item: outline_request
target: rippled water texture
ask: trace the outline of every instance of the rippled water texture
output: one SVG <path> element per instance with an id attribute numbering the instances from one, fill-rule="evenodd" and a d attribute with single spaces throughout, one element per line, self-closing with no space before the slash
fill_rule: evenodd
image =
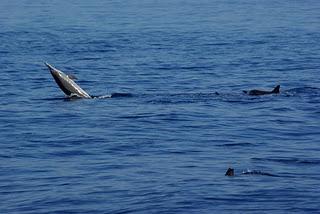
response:
<path id="1" fill-rule="evenodd" d="M 320 83 L 319 79 L 320 55 L 320 0 L 246 1 L 193 0 L 85 1 L 46 1 L 0 1 L 0 213 L 232 213 L 320 213 L 320 148 Z M 77 76 L 79 85 L 91 95 L 107 97 L 113 93 L 128 93 L 132 95 L 101 99 L 66 99 L 45 66 L 45 61 L 63 71 Z M 270 90 L 279 83 L 281 87 L 281 94 L 256 97 L 246 95 L 242 91 L 256 88 Z M 224 176 L 229 166 L 235 169 L 235 177 Z"/>

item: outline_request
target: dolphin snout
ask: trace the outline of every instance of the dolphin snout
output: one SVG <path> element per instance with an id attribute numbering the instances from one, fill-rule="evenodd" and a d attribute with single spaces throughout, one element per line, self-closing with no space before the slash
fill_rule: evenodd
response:
<path id="1" fill-rule="evenodd" d="M 51 74 L 55 79 L 58 78 L 59 78 L 60 74 L 58 70 L 46 62 L 44 64 L 47 66 Z"/>
<path id="2" fill-rule="evenodd" d="M 44 64 L 48 67 L 51 72 L 55 70 L 53 66 L 52 66 L 46 62 Z"/>

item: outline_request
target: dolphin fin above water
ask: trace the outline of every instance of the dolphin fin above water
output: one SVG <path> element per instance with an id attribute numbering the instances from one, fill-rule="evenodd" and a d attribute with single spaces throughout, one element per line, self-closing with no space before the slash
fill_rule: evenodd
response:
<path id="1" fill-rule="evenodd" d="M 280 85 L 277 85 L 272 91 L 258 90 L 256 89 L 248 91 L 242 91 L 245 93 L 252 96 L 266 95 L 271 94 L 276 94 L 280 93 Z"/>
<path id="2" fill-rule="evenodd" d="M 69 76 L 67 77 L 73 80 L 77 80 L 78 79 L 75 75 L 71 74 L 66 75 Z"/>
<path id="3" fill-rule="evenodd" d="M 49 69 L 51 74 L 56 82 L 60 88 L 67 96 L 71 97 L 90 98 L 88 99 L 92 98 L 91 96 L 78 85 L 72 80 L 77 78 L 74 77 L 76 76 L 69 76 L 45 62 L 45 64 Z"/>

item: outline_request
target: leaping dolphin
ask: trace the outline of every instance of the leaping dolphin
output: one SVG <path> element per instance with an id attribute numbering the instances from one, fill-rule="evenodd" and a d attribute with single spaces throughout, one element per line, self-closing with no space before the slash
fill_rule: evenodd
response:
<path id="1" fill-rule="evenodd" d="M 74 77 L 69 76 L 47 63 L 44 64 L 49 68 L 49 69 L 53 77 L 60 88 L 67 96 L 71 97 L 88 98 L 88 99 L 93 98 L 85 91 L 78 85 L 73 81 Z"/>
<path id="2" fill-rule="evenodd" d="M 246 91 L 242 91 L 245 93 L 249 95 L 256 96 L 263 95 L 272 94 L 276 94 L 280 93 L 280 85 L 277 85 L 272 91 L 268 91 L 253 89 L 255 90 Z"/>

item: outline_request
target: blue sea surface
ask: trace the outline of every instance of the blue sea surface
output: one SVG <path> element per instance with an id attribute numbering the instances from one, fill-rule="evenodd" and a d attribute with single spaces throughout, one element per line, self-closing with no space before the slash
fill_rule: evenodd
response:
<path id="1" fill-rule="evenodd" d="M 32 1 L 22 0 L 3 1 L 0 6 L 0 213 L 190 213 L 320 213 L 320 12 L 320 0 L 250 0 L 244 1 L 226 0 L 107 0 Z M 48 62 L 62 71 L 76 75 L 78 84 L 91 95 L 102 96 L 114 93 L 129 93 L 133 96 L 101 99 L 67 99 L 54 81 L 44 62 Z M 280 83 L 281 87 L 279 95 L 247 96 L 242 90 L 259 89 L 271 90 Z M 235 176 L 229 177 L 224 174 L 229 167 L 235 168 Z"/>

